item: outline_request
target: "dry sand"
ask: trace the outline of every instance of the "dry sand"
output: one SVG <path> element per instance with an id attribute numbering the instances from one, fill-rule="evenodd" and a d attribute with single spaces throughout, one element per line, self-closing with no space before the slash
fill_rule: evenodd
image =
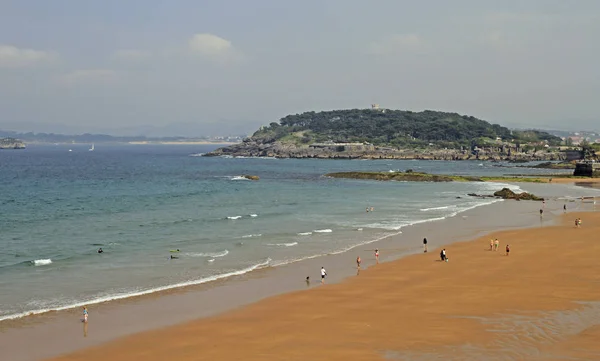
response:
<path id="1" fill-rule="evenodd" d="M 475 241 L 456 243 L 446 247 L 450 262 L 440 262 L 437 250 L 374 266 L 343 282 L 275 297 L 217 316 L 123 338 L 106 344 L 54 359 L 62 361 L 179 360 L 438 360 L 540 360 L 576 358 L 587 360 L 600 359 L 600 272 L 600 213 L 567 214 L 559 226 L 499 232 Z M 498 252 L 488 251 L 490 237 L 499 238 L 501 247 Z M 575 217 L 583 218 L 583 226 L 578 229 L 573 226 Z M 511 256 L 505 256 L 504 248 L 508 242 L 511 247 Z M 348 253 L 348 263 L 354 263 L 356 255 Z M 88 327 L 93 332 L 93 316 Z"/>

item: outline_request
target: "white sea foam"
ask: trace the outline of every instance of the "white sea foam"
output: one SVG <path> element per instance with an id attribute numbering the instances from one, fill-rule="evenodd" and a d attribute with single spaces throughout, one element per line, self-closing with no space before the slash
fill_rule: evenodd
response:
<path id="1" fill-rule="evenodd" d="M 369 228 L 383 229 L 393 231 L 398 231 L 403 228 L 409 226 L 418 224 L 438 221 L 457 216 L 457 215 L 461 213 L 478 207 L 487 205 L 503 201 L 502 199 L 489 199 L 489 200 L 466 207 L 459 208 L 455 206 L 448 207 L 448 209 L 456 209 L 456 210 L 446 215 L 438 217 L 425 219 L 415 220 L 409 220 L 396 222 L 392 221 L 387 222 L 383 221 L 364 225 L 359 225 L 357 226 Z"/>
<path id="2" fill-rule="evenodd" d="M 325 253 L 313 255 L 297 258 L 288 259 L 274 262 L 272 262 L 271 266 L 275 267 L 303 261 L 329 255 L 334 255 L 344 253 L 358 247 L 383 240 L 384 239 L 400 234 L 402 232 L 397 232 L 399 233 L 394 233 L 385 235 L 371 240 L 369 240 L 348 246 L 341 249 Z"/>
<path id="3" fill-rule="evenodd" d="M 272 244 L 268 244 L 266 245 L 272 246 L 276 246 L 291 247 L 299 244 L 297 243 L 299 242 L 291 242 L 289 243 L 282 243 Z"/>
<path id="4" fill-rule="evenodd" d="M 52 263 L 52 260 L 50 259 L 37 259 L 39 260 L 34 260 L 30 262 L 35 266 L 39 266 L 48 265 Z"/>
<path id="5" fill-rule="evenodd" d="M 319 233 L 329 233 L 334 232 L 330 229 L 321 229 L 319 230 L 315 230 L 312 232 Z"/>
<path id="6" fill-rule="evenodd" d="M 229 250 L 225 250 L 220 252 L 199 253 L 185 253 L 182 255 L 189 257 L 205 257 L 216 258 L 223 257 L 229 254 Z"/>
<path id="7" fill-rule="evenodd" d="M 263 235 L 261 234 L 250 234 L 248 235 L 244 235 L 240 238 L 249 238 L 260 237 Z"/>
<path id="8" fill-rule="evenodd" d="M 53 311 L 59 311 L 82 307 L 88 305 L 129 298 L 150 294 L 167 290 L 206 283 L 235 276 L 241 275 L 269 266 L 272 260 L 269 257 L 267 260 L 239 270 L 214 275 L 198 279 L 186 281 L 168 285 L 142 290 L 134 290 L 127 292 L 112 294 L 98 297 L 93 299 L 76 301 L 65 305 L 59 305 L 52 307 L 27 311 L 15 314 L 0 316 L 0 321 L 16 319 L 32 315 L 41 314 Z"/>
<path id="9" fill-rule="evenodd" d="M 245 177 L 241 176 L 234 176 L 229 180 L 236 181 L 248 181 L 250 180 Z"/>
<path id="10" fill-rule="evenodd" d="M 193 157 L 200 157 L 204 155 L 206 153 L 193 153 L 195 154 L 191 154 L 188 156 Z"/>
<path id="11" fill-rule="evenodd" d="M 312 232 L 300 232 L 302 233 L 297 233 L 298 236 L 307 236 L 312 235 Z"/>
<path id="12" fill-rule="evenodd" d="M 446 209 L 455 208 L 455 206 L 442 206 L 438 207 L 426 208 L 420 209 L 420 211 L 427 212 L 427 211 L 440 210 Z"/>
<path id="13" fill-rule="evenodd" d="M 230 220 L 236 220 L 242 218 L 242 216 L 228 216 L 227 219 Z"/>
<path id="14" fill-rule="evenodd" d="M 253 217 L 258 217 L 258 214 L 251 214 L 248 216 Z"/>

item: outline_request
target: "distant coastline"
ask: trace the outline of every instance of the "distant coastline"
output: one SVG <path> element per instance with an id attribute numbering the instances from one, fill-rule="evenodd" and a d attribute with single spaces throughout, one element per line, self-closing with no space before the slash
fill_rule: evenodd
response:
<path id="1" fill-rule="evenodd" d="M 127 144 L 136 145 L 212 145 L 210 144 L 219 145 L 231 145 L 236 144 L 235 142 L 213 141 L 203 141 L 185 140 L 180 141 L 135 141 L 127 142 Z"/>
<path id="2" fill-rule="evenodd" d="M 0 130 L 0 139 L 17 140 L 22 143 L 43 145 L 46 144 L 52 145 L 53 144 L 100 144 L 104 143 L 123 144 L 136 144 L 134 145 L 147 144 L 182 145 L 208 145 L 212 144 L 219 145 L 232 145 L 241 142 L 244 136 L 240 135 L 232 136 L 171 136 L 159 137 L 135 136 L 115 136 L 103 134 L 88 134 L 90 133 L 76 135 L 47 133 L 22 133 Z"/>

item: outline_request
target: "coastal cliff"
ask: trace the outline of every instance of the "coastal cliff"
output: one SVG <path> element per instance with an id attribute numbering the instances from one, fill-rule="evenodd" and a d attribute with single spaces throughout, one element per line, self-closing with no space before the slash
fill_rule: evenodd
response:
<path id="1" fill-rule="evenodd" d="M 552 147 L 560 144 L 561 139 L 544 132 L 536 131 L 516 131 L 469 116 L 435 111 L 425 111 L 417 113 L 409 111 L 389 110 L 354 109 L 320 112 L 310 112 L 287 116 L 260 129 L 240 143 L 220 148 L 203 156 L 226 156 L 335 159 L 410 159 L 433 160 L 469 160 L 556 161 L 565 159 L 564 154 Z"/>
<path id="2" fill-rule="evenodd" d="M 0 139 L 0 149 L 24 149 L 26 148 L 25 144 L 21 141 L 17 139 L 11 138 L 2 138 L 4 139 Z"/>
<path id="3" fill-rule="evenodd" d="M 212 152 L 204 154 L 204 156 L 232 156 L 255 157 L 296 158 L 341 159 L 386 159 L 449 160 L 473 160 L 490 161 L 512 160 L 535 161 L 558 161 L 564 159 L 564 154 L 557 152 L 538 151 L 522 152 L 510 152 L 488 148 L 480 149 L 474 152 L 466 150 L 454 149 L 437 149 L 433 147 L 424 149 L 402 149 L 387 147 L 379 147 L 366 144 L 352 145 L 341 143 L 331 143 L 330 146 L 322 145 L 304 146 L 281 142 L 265 143 L 249 138 L 242 143 L 220 148 Z"/>

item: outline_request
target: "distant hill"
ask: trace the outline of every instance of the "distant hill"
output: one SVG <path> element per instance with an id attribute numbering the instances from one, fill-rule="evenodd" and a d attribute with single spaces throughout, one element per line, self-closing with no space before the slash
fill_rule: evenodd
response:
<path id="1" fill-rule="evenodd" d="M 551 145 L 559 145 L 562 140 L 558 137 L 543 131 L 531 130 L 514 130 L 470 116 L 430 110 L 419 112 L 396 110 L 360 109 L 313 112 L 285 116 L 278 123 L 274 122 L 255 132 L 251 138 L 262 143 L 271 143 L 277 141 L 284 143 L 306 144 L 331 141 L 336 143 L 365 142 L 380 146 L 392 146 L 400 148 L 412 148 L 433 145 L 444 148 L 456 149 L 476 145 L 484 144 L 490 140 L 500 140 L 515 143 L 530 143 L 546 141 Z"/>
<path id="2" fill-rule="evenodd" d="M 207 137 L 190 138 L 186 137 L 157 137 L 135 136 L 114 136 L 103 134 L 90 134 L 88 133 L 76 135 L 72 135 L 49 133 L 32 133 L 34 132 L 23 133 L 11 131 L 4 131 L 0 130 L 0 138 L 16 138 L 27 143 L 117 143 L 140 142 L 183 142 L 192 140 L 199 141 L 203 141 L 219 143 L 240 141 L 242 138 L 241 136 L 227 137 L 222 137 L 218 139 Z"/>

